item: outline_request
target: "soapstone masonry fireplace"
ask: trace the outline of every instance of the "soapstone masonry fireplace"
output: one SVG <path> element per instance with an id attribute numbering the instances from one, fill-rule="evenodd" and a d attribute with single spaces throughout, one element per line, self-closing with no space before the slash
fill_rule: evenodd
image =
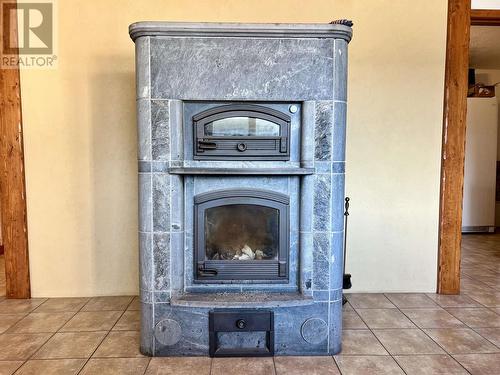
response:
<path id="1" fill-rule="evenodd" d="M 276 355 L 332 355 L 341 350 L 343 211 L 344 195 L 347 49 L 352 33 L 349 21 L 330 24 L 251 24 L 140 22 L 130 25 L 130 35 L 136 46 L 139 194 L 140 295 L 141 305 L 141 352 L 153 356 L 207 355 L 215 356 Z"/>

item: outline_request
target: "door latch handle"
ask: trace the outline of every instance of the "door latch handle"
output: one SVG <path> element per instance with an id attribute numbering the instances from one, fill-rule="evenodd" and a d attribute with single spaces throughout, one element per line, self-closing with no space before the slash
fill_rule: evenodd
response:
<path id="1" fill-rule="evenodd" d="M 217 145 L 215 142 L 200 140 L 198 140 L 198 150 L 202 150 L 200 151 L 207 150 L 212 150 L 217 149 Z"/>
<path id="2" fill-rule="evenodd" d="M 205 268 L 205 266 L 201 265 L 199 266 L 198 267 L 198 274 L 199 276 L 208 277 L 213 277 L 217 276 L 218 272 L 216 269 Z"/>

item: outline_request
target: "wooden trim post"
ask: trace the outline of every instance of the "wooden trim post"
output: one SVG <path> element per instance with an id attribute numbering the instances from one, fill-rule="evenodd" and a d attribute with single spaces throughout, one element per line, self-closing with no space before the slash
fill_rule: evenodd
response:
<path id="1" fill-rule="evenodd" d="M 500 26 L 500 10 L 471 10 L 471 25 L 476 26 Z"/>
<path id="2" fill-rule="evenodd" d="M 5 255 L 6 289 L 6 298 L 30 298 L 30 289 L 26 198 L 21 107 L 20 76 L 19 67 L 4 69 L 0 67 L 0 201 L 2 232 Z M 3 26 L 8 16 L 10 26 L 8 32 L 0 31 L 2 35 L 3 47 L 8 40 L 10 34 L 17 42 L 17 17 L 2 12 Z M 1 9 L 7 1 L 0 0 Z"/>
<path id="3" fill-rule="evenodd" d="M 466 116 L 468 77 L 470 21 L 471 4 L 470 0 L 448 0 L 448 18 L 444 100 L 442 157 L 441 176 L 438 265 L 438 279 L 437 292 L 443 294 L 458 294 L 460 289 L 461 226 L 464 171 Z"/>

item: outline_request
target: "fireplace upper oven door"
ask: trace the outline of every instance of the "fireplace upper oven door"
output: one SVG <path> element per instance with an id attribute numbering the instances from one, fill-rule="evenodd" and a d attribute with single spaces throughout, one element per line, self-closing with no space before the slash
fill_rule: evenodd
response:
<path id="1" fill-rule="evenodd" d="M 209 109 L 193 116 L 194 136 L 194 159 L 221 160 L 289 160 L 290 154 L 289 150 L 290 116 L 279 111 L 263 106 L 251 104 L 230 104 Z"/>
<path id="2" fill-rule="evenodd" d="M 250 189 L 240 189 L 236 190 L 221 190 L 195 196 L 195 280 L 203 282 L 217 282 L 223 280 L 237 280 L 281 281 L 286 282 L 288 278 L 289 226 L 289 198 L 284 195 L 264 190 Z"/>

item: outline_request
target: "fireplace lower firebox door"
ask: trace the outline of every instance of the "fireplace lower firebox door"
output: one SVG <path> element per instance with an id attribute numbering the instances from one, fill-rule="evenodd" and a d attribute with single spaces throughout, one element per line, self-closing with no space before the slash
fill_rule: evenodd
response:
<path id="1" fill-rule="evenodd" d="M 265 190 L 249 189 L 240 189 L 236 190 L 221 190 L 195 196 L 195 282 L 210 283 L 238 281 L 273 282 L 281 282 L 286 283 L 288 279 L 289 227 L 289 196 Z"/>

